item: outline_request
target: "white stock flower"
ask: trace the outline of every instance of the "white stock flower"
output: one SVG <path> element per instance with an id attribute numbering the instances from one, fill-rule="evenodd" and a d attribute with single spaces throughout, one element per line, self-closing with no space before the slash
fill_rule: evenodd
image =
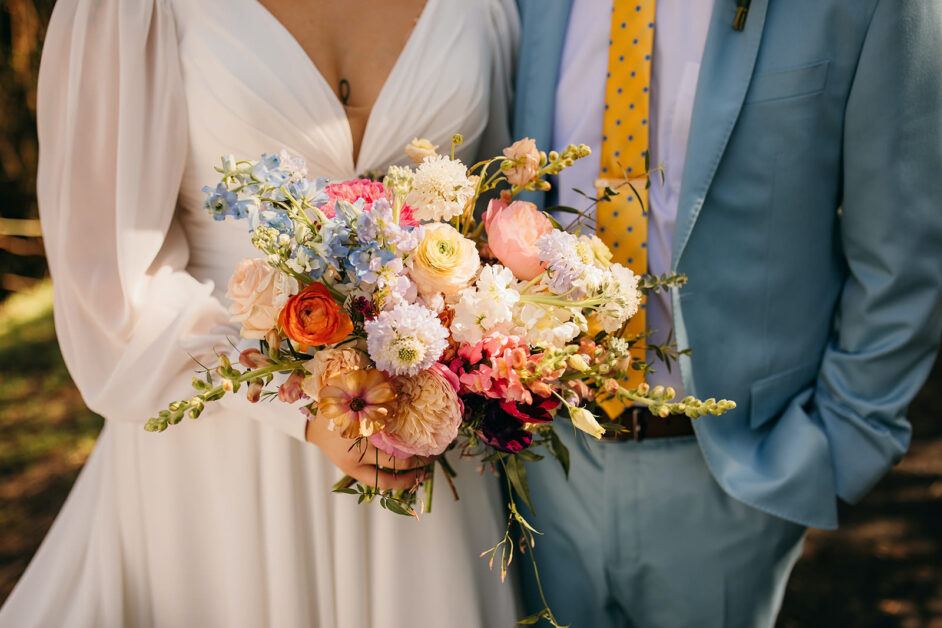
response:
<path id="1" fill-rule="evenodd" d="M 572 320 L 574 314 L 567 309 L 542 305 L 530 304 L 524 304 L 515 310 L 515 322 L 523 328 L 516 334 L 527 338 L 531 345 L 546 348 L 561 348 L 580 334 L 580 326 Z"/>
<path id="2" fill-rule="evenodd" d="M 418 167 L 414 175 L 413 188 L 406 198 L 406 203 L 414 208 L 414 219 L 421 221 L 447 221 L 462 213 L 467 203 L 474 195 L 475 187 L 472 181 L 468 178 L 466 168 L 459 160 L 453 160 L 445 156 L 437 155 L 426 158 Z"/>
<path id="3" fill-rule="evenodd" d="M 517 280 L 510 270 L 500 265 L 489 265 L 482 268 L 475 285 L 462 290 L 454 306 L 455 315 L 451 327 L 454 339 L 459 342 L 476 343 L 489 333 L 496 331 L 505 332 L 509 330 L 514 308 L 521 297 L 516 288 Z"/>
<path id="4" fill-rule="evenodd" d="M 591 238 L 579 237 L 564 231 L 554 230 L 542 236 L 536 243 L 542 261 L 546 263 L 549 289 L 556 294 L 566 294 L 569 299 L 576 300 L 581 299 L 598 291 L 599 287 L 605 279 L 605 270 L 598 265 L 600 262 L 596 256 Z"/>
<path id="5" fill-rule="evenodd" d="M 607 300 L 598 310 L 600 322 L 607 333 L 612 333 L 621 328 L 624 323 L 637 313 L 640 306 L 641 294 L 638 288 L 638 277 L 629 269 L 619 264 L 612 264 L 607 271 L 607 276 L 602 286 L 602 291 Z"/>
<path id="6" fill-rule="evenodd" d="M 414 375 L 435 363 L 441 356 L 447 345 L 448 332 L 435 314 L 425 307 L 415 304 L 401 303 L 391 310 L 381 312 L 376 318 L 365 323 L 365 330 L 367 334 L 367 351 L 378 368 L 394 375 Z"/>

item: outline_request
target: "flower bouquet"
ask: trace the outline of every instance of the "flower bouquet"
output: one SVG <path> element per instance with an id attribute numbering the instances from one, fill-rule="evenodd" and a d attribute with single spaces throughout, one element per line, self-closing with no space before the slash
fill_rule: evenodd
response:
<path id="1" fill-rule="evenodd" d="M 643 357 L 647 348 L 669 361 L 680 353 L 675 345 L 650 347 L 646 335 L 628 334 L 625 324 L 639 309 L 643 293 L 682 285 L 683 276 L 641 277 L 612 260 L 612 254 L 597 236 L 578 234 L 586 213 L 561 207 L 576 216 L 568 230 L 530 203 L 513 199 L 522 190 L 549 189 L 545 179 L 590 153 L 584 145 L 545 154 L 528 138 L 469 168 L 453 157 L 462 136 L 454 136 L 450 156 L 439 154 L 429 142 L 418 139 L 405 148 L 416 168 L 391 166 L 381 180 L 364 179 L 340 182 L 309 178 L 303 162 L 282 152 L 253 161 L 221 160 L 221 182 L 206 191 L 205 209 L 216 219 L 246 219 L 260 258 L 242 260 L 229 282 L 230 314 L 241 326 L 241 337 L 258 341 L 258 347 L 240 351 L 237 360 L 220 354 L 218 364 L 193 379 L 194 397 L 173 403 L 145 424 L 149 431 L 162 431 L 188 417 L 198 418 L 207 404 L 244 388 L 251 402 L 268 397 L 291 403 L 306 399 L 303 410 L 312 421 L 323 421 L 357 447 L 367 442 L 393 457 L 428 459 L 427 472 L 408 490 L 384 490 L 345 478 L 335 488 L 403 515 L 430 509 L 431 487 L 439 466 L 450 485 L 454 472 L 445 454 L 474 458 L 502 473 L 508 483 L 510 517 L 504 538 L 487 552 L 505 574 L 514 552 L 513 530 L 519 530 L 523 547 L 532 545 L 534 531 L 520 514 L 515 498 L 530 506 L 524 461 L 540 460 L 542 447 L 568 470 L 568 453 L 553 428 L 557 416 L 593 438 L 624 427 L 608 419 L 601 406 L 607 401 L 647 405 L 656 416 L 720 414 L 736 406 L 729 400 L 676 399 L 672 388 L 626 385 L 628 372 L 652 370 Z M 480 220 L 474 215 L 483 194 L 492 197 Z M 603 202 L 620 191 L 607 187 L 595 202 Z M 555 621 L 547 608 L 539 616 Z"/>

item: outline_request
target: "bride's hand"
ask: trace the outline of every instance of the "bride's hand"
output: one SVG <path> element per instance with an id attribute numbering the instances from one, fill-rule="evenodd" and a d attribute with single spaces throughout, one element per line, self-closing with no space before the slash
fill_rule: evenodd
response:
<path id="1" fill-rule="evenodd" d="M 338 431 L 330 431 L 326 425 L 327 421 L 314 419 L 307 423 L 305 435 L 306 440 L 318 446 L 334 464 L 348 475 L 366 485 L 387 489 L 403 490 L 412 487 L 424 474 L 427 461 L 416 457 L 401 459 L 390 456 L 378 450 L 364 439 L 356 446 L 351 439 L 343 438 Z M 382 469 L 396 469 L 395 472 Z"/>

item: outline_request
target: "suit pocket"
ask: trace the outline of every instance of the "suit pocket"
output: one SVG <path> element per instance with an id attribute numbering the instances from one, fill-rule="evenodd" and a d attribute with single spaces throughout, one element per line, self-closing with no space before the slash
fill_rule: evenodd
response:
<path id="1" fill-rule="evenodd" d="M 822 61 L 811 64 L 784 70 L 760 74 L 753 77 L 746 98 L 746 104 L 783 100 L 813 95 L 823 91 L 827 80 L 829 61 Z"/>
<path id="2" fill-rule="evenodd" d="M 791 399 L 801 391 L 814 384 L 819 368 L 819 361 L 813 361 L 788 370 L 777 373 L 757 381 L 751 386 L 751 407 L 750 424 L 753 429 L 758 429 L 770 420 L 778 416 L 785 408 Z"/>

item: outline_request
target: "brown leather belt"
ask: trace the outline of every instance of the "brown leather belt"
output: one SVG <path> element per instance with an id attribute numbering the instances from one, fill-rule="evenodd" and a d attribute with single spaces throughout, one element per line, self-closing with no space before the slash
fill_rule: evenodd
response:
<path id="1" fill-rule="evenodd" d="M 602 437 L 602 441 L 611 441 L 616 442 L 632 440 L 637 441 L 648 439 L 687 436 L 695 434 L 690 419 L 684 415 L 671 415 L 665 419 L 651 413 L 647 406 L 633 406 L 625 410 L 614 422 L 627 428 L 623 431 L 607 430 Z"/>

